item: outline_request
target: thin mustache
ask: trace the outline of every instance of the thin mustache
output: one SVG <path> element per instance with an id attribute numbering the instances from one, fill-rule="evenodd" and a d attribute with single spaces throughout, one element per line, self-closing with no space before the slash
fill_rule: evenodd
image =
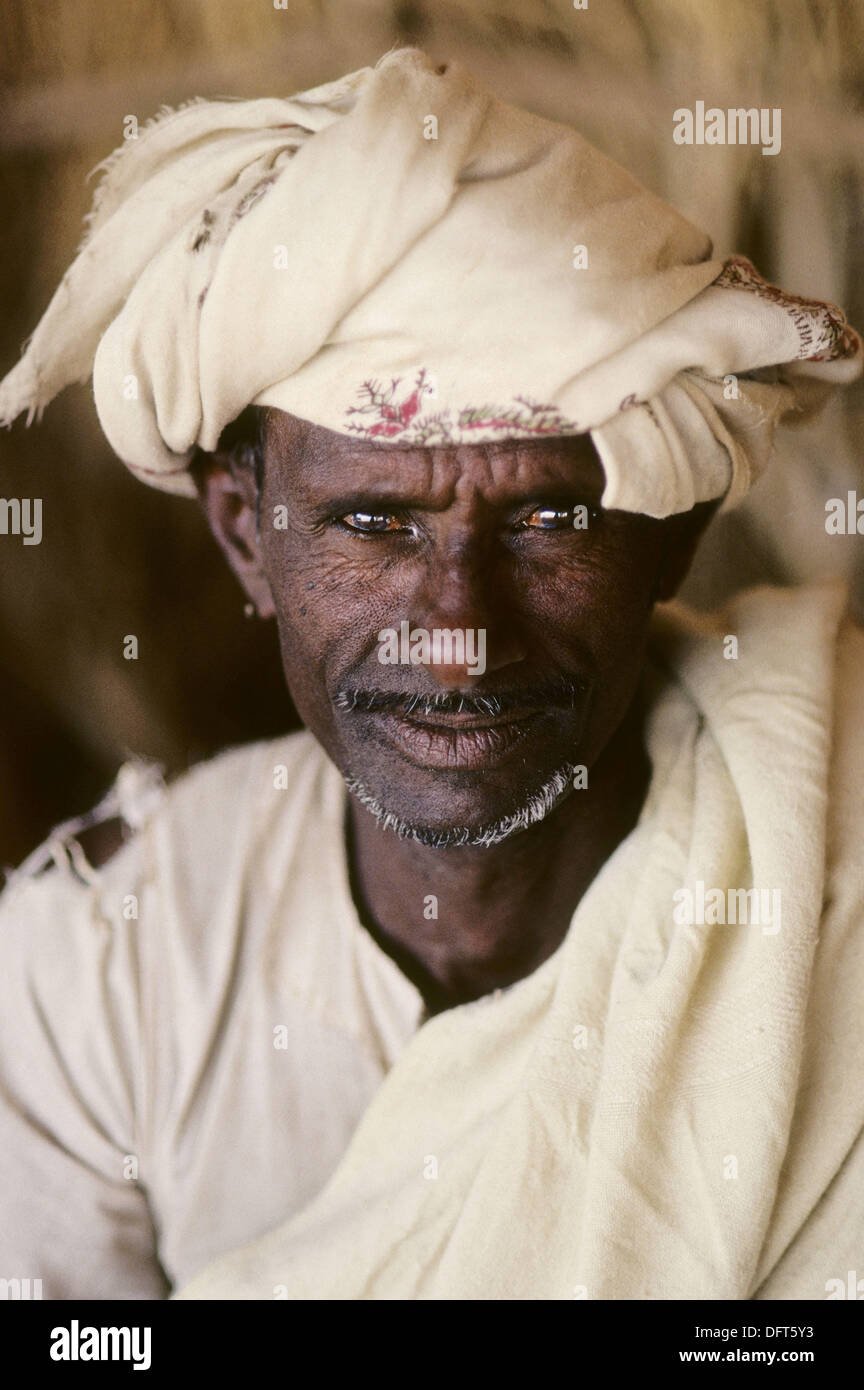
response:
<path id="1" fill-rule="evenodd" d="M 567 678 L 525 691 L 512 690 L 488 695 L 446 691 L 431 694 L 351 688 L 338 691 L 334 699 L 335 707 L 344 712 L 392 712 L 404 715 L 469 714 L 496 717 L 516 711 L 546 711 L 552 708 L 573 709 L 587 693 L 588 685 Z"/>

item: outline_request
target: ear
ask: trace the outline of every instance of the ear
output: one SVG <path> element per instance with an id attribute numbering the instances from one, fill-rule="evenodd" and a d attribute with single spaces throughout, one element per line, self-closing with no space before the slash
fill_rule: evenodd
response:
<path id="1" fill-rule="evenodd" d="M 662 523 L 667 529 L 665 554 L 653 593 L 653 601 L 666 601 L 673 598 L 683 583 L 689 571 L 699 542 L 722 499 L 697 504 L 691 511 L 668 518 Z"/>
<path id="2" fill-rule="evenodd" d="M 257 534 L 257 502 L 255 482 L 250 470 L 235 465 L 234 470 L 227 455 L 217 452 L 199 457 L 193 470 L 196 486 L 210 529 L 249 599 L 262 619 L 274 617 L 275 609 L 271 589 L 263 566 L 261 550 Z"/>

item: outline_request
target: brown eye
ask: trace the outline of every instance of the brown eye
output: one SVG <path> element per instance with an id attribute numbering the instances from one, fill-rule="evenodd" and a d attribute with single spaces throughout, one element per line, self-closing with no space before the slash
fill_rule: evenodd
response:
<path id="1" fill-rule="evenodd" d="M 558 531 L 576 528 L 582 529 L 586 520 L 594 521 L 599 515 L 599 510 L 593 506 L 541 506 L 536 508 L 519 523 L 522 528 L 546 531 Z"/>
<path id="2" fill-rule="evenodd" d="M 340 522 L 345 528 L 362 534 L 375 535 L 402 531 L 408 528 L 393 514 L 356 511 L 339 518 Z"/>
<path id="3" fill-rule="evenodd" d="M 551 530 L 560 529 L 572 525 L 573 516 L 571 508 L 538 507 L 524 521 L 524 525 L 536 529 Z"/>

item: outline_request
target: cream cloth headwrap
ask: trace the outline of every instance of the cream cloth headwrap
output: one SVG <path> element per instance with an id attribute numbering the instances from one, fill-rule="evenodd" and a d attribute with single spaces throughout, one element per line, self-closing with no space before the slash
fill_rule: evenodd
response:
<path id="1" fill-rule="evenodd" d="M 423 52 L 391 52 L 376 65 L 286 100 L 198 102 L 159 117 L 107 161 L 86 238 L 19 363 L 0 386 L 0 423 L 39 412 L 64 386 L 91 374 L 100 422 L 115 452 L 141 479 L 172 492 L 195 495 L 188 467 L 196 446 L 212 451 L 223 429 L 249 404 L 276 406 L 332 430 L 386 443 L 458 443 L 591 432 L 607 475 L 603 505 L 663 517 L 720 495 L 734 503 L 766 464 L 776 420 L 817 402 L 833 384 L 853 379 L 861 371 L 861 343 L 833 306 L 784 296 L 742 259 L 712 261 L 710 240 L 570 129 L 503 104 L 456 62 L 436 68 Z M 771 382 L 742 378 L 769 368 Z"/>

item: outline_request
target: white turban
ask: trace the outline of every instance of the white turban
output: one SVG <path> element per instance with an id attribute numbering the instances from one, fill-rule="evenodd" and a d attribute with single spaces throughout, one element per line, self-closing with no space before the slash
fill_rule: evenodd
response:
<path id="1" fill-rule="evenodd" d="M 504 104 L 455 62 L 438 68 L 419 50 L 402 49 L 333 83 L 286 99 L 198 102 L 160 116 L 107 160 L 84 243 L 19 362 L 0 386 L 0 423 L 37 414 L 66 384 L 92 376 L 98 418 L 115 453 L 143 480 L 175 493 L 195 494 L 188 467 L 196 449 L 214 450 L 223 428 L 251 404 L 276 406 L 328 429 L 384 443 L 441 444 L 591 433 L 607 476 L 602 505 L 662 517 L 713 497 L 737 501 L 766 463 L 776 420 L 801 411 L 861 371 L 861 343 L 835 307 L 786 295 L 766 283 L 744 258 L 712 261 L 710 240 L 572 130 Z"/>

